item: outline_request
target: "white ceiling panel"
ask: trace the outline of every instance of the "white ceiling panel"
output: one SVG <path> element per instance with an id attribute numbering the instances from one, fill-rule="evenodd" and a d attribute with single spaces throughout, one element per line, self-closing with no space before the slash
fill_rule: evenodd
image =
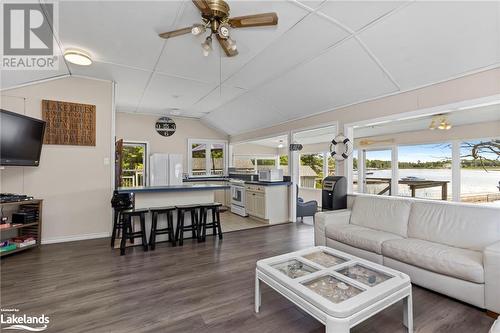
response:
<path id="1" fill-rule="evenodd" d="M 319 11 L 324 14 L 338 21 L 352 30 L 356 31 L 362 28 L 398 7 L 404 4 L 407 1 L 327 1 L 321 7 Z"/>
<path id="2" fill-rule="evenodd" d="M 215 88 L 215 84 L 210 84 L 155 73 L 152 78 L 145 92 L 141 103 L 139 106 L 139 111 L 143 110 L 164 110 L 174 108 L 186 109 L 193 106 L 196 102 L 206 95 Z"/>
<path id="3" fill-rule="evenodd" d="M 256 91 L 259 96 L 277 108 L 286 115 L 287 120 L 308 115 L 326 110 L 338 106 L 347 104 L 396 91 L 397 89 L 377 65 L 354 39 L 349 39 L 310 62 L 292 71 L 288 74 L 263 86 Z"/>
<path id="4" fill-rule="evenodd" d="M 24 84 L 38 81 L 55 77 L 69 74 L 69 72 L 64 61 L 59 48 L 54 45 L 54 52 L 57 57 L 58 61 L 57 69 L 55 70 L 1 70 L 0 77 L 0 89 L 4 89 L 13 87 Z"/>
<path id="5" fill-rule="evenodd" d="M 223 54 L 221 59 L 218 44 L 214 37 L 213 45 L 215 50 L 207 57 L 203 57 L 200 44 L 204 41 L 204 36 L 186 35 L 174 38 L 168 41 L 164 52 L 158 64 L 157 70 L 163 73 L 209 82 L 219 82 L 219 61 L 221 61 L 222 80 L 224 80 L 241 68 L 247 62 L 278 38 L 305 15 L 307 11 L 291 3 L 282 1 L 230 1 L 231 11 L 231 16 L 236 16 L 274 11 L 278 13 L 279 21 L 278 27 L 262 27 L 235 29 L 231 29 L 231 36 L 237 43 L 239 56 L 228 58 Z M 185 27 L 200 22 L 199 12 L 193 5 L 187 3 L 177 28 Z"/>
<path id="6" fill-rule="evenodd" d="M 0 89 L 6 89 L 14 87 L 20 85 L 38 81 L 68 74 L 70 74 L 64 70 L 55 71 L 41 70 L 2 70 L 0 76 Z"/>
<path id="7" fill-rule="evenodd" d="M 76 75 L 79 75 L 107 80 L 117 81 L 117 90 L 116 103 L 118 108 L 136 108 L 138 105 L 142 94 L 145 88 L 150 75 L 150 72 L 112 64 L 98 62 L 94 62 L 91 66 L 86 66 L 70 65 L 71 72 Z"/>
<path id="8" fill-rule="evenodd" d="M 448 1 L 439 2 L 429 1 L 412 3 L 386 19 L 362 32 L 360 36 L 404 90 L 440 81 L 481 67 L 488 66 L 500 61 L 500 25 L 499 10 L 500 2 L 458 1 L 454 2 Z"/>
<path id="9" fill-rule="evenodd" d="M 157 36 L 159 32 L 171 29 L 181 3 L 176 1 L 77 1 L 60 2 L 59 15 L 59 35 L 66 49 L 73 47 L 84 49 L 89 52 L 98 60 L 143 68 L 152 70 L 162 48 L 164 41 Z"/>
<path id="10" fill-rule="evenodd" d="M 281 122 L 284 119 L 277 109 L 265 103 L 252 93 L 250 92 L 244 94 L 228 103 L 215 110 L 203 118 L 206 121 L 215 127 L 221 129 L 231 135 L 242 133 L 250 130 L 268 126 L 273 123 Z"/>
<path id="11" fill-rule="evenodd" d="M 220 87 L 218 86 L 211 91 L 208 95 L 204 97 L 189 109 L 190 112 L 207 113 L 215 109 L 237 97 L 242 94 L 246 92 L 246 90 L 241 88 L 234 87 L 224 84 Z"/>
<path id="12" fill-rule="evenodd" d="M 296 1 L 297 3 L 302 4 L 310 8 L 311 9 L 316 9 L 326 2 L 328 2 L 328 0 L 299 0 L 301 1 Z M 290 1 L 294 1 L 296 0 L 292 0 Z"/>
<path id="13" fill-rule="evenodd" d="M 285 71 L 292 68 L 302 61 L 333 45 L 349 35 L 326 19 L 318 16 L 314 14 L 310 14 L 287 32 L 278 40 L 258 55 L 226 82 L 232 85 L 248 88 L 251 88 L 281 74 Z"/>

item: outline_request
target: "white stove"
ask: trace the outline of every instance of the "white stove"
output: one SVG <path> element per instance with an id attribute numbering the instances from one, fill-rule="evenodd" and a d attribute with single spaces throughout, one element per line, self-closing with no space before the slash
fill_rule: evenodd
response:
<path id="1" fill-rule="evenodd" d="M 246 196 L 245 185 L 244 181 L 240 180 L 230 180 L 231 192 L 231 212 L 239 215 L 244 217 L 248 216 L 245 206 Z"/>

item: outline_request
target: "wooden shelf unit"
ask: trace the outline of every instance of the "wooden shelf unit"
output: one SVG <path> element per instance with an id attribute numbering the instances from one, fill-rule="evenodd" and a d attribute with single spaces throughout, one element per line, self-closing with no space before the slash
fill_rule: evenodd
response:
<path id="1" fill-rule="evenodd" d="M 0 257 L 1 257 L 22 251 L 40 246 L 41 242 L 42 218 L 42 206 L 43 200 L 39 199 L 34 199 L 30 200 L 11 202 L 6 202 L 0 203 L 0 207 L 2 211 L 2 215 L 7 215 L 11 223 L 12 221 L 12 213 L 17 212 L 16 207 L 20 207 L 24 205 L 37 205 L 38 213 L 38 221 L 9 227 L 10 228 L 0 229 L 0 239 L 3 241 L 12 238 L 12 231 L 17 230 L 17 236 L 28 234 L 33 234 L 36 238 L 36 244 L 30 245 L 23 247 L 18 247 L 12 250 L 0 253 Z"/>

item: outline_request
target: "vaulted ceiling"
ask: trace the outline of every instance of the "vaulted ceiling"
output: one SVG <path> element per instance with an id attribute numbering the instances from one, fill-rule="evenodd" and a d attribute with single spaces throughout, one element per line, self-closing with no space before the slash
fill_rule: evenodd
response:
<path id="1" fill-rule="evenodd" d="M 200 44 L 204 38 L 189 34 L 164 41 L 156 35 L 161 32 L 190 25 L 199 21 L 199 12 L 190 1 L 113 1 L 105 2 L 83 1 L 65 1 L 59 3 L 58 35 L 60 51 L 69 48 L 80 48 L 92 54 L 95 64 L 85 67 L 63 63 L 57 71 L 3 71 L 1 79 L 2 89 L 37 80 L 66 74 L 79 75 L 117 81 L 118 86 L 116 102 L 118 111 L 168 115 L 175 109 L 180 109 L 181 115 L 199 118 L 229 134 L 235 134 L 307 116 L 376 97 L 408 90 L 453 78 L 478 70 L 500 66 L 500 2 L 494 1 L 283 1 L 229 1 L 232 16 L 273 11 L 278 12 L 279 22 L 277 27 L 232 30 L 232 37 L 237 41 L 239 55 L 233 58 L 222 57 L 218 48 L 207 58 L 202 55 Z"/>

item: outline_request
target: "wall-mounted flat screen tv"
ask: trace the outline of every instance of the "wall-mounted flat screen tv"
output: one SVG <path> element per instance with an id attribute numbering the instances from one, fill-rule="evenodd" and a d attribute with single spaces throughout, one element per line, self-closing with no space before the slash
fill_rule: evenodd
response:
<path id="1" fill-rule="evenodd" d="M 45 122 L 41 120 L 29 117 L 2 109 L 0 109 L 0 165 L 5 166 L 38 166 L 39 162 L 45 129 Z"/>

